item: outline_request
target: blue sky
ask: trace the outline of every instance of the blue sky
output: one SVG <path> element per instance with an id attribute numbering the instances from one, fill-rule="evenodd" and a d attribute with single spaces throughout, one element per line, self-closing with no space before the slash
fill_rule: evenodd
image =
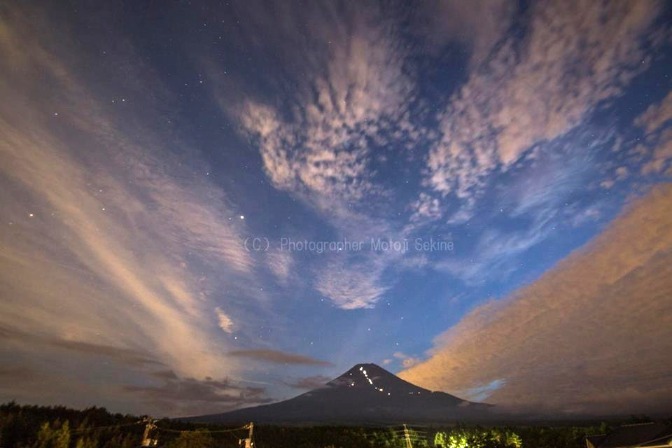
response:
<path id="1" fill-rule="evenodd" d="M 509 327 L 525 329 L 524 306 L 531 290 L 548 288 L 559 274 L 577 291 L 543 299 L 529 309 L 540 309 L 579 294 L 572 304 L 588 312 L 618 280 L 590 287 L 565 272 L 573 262 L 591 279 L 604 278 L 596 260 L 612 250 L 597 237 L 622 247 L 624 273 L 645 272 L 647 284 L 665 277 L 658 261 L 670 259 L 664 212 L 672 173 L 670 9 L 658 2 L 419 2 L 233 2 L 122 3 L 105 6 L 74 2 L 64 6 L 10 2 L 0 8 L 1 176 L 3 205 L 0 316 L 2 400 L 108 406 L 116 410 L 172 415 L 214 412 L 291 397 L 362 362 L 375 362 L 424 386 L 512 407 L 536 407 L 523 373 L 496 359 L 497 322 L 510 320 Z M 566 384 L 547 403 L 549 412 L 657 410 L 658 403 L 638 393 L 670 374 L 669 365 L 635 386 L 617 380 L 638 375 L 627 361 L 613 374 L 618 352 L 606 351 L 604 365 L 589 363 L 609 387 L 580 379 Z M 545 328 L 572 328 L 559 311 L 555 321 L 517 339 L 523 353 L 529 341 L 550 339 L 577 363 L 586 363 L 622 334 L 586 349 L 580 341 L 542 334 Z M 662 328 L 670 294 L 633 296 L 628 303 L 656 313 L 641 317 Z M 621 355 L 651 344 L 666 351 L 665 332 L 645 339 L 631 335 Z M 482 378 L 460 374 L 444 359 L 452 354 L 470 359 Z M 650 215 L 638 228 L 656 236 L 634 244 L 631 223 Z M 484 339 L 479 357 L 457 342 Z M 607 330 L 631 311 L 624 309 L 602 324 Z M 633 386 L 627 400 L 604 391 Z M 383 250 L 377 242 L 395 242 L 404 250 Z M 557 361 L 540 357 L 537 362 L 552 371 Z M 585 401 L 568 398 L 583 390 Z"/>

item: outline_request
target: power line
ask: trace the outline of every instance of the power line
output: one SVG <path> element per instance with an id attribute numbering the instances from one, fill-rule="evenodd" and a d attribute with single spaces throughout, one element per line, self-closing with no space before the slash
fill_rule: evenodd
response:
<path id="1" fill-rule="evenodd" d="M 79 428 L 79 429 L 70 430 L 70 433 L 73 434 L 86 432 L 99 430 L 111 428 L 117 428 L 122 427 L 133 426 L 138 425 L 144 423 L 143 421 L 137 421 L 137 422 L 122 424 L 109 425 L 96 427 Z"/>
<path id="2" fill-rule="evenodd" d="M 237 428 L 228 429 L 222 430 L 213 430 L 206 428 L 190 429 L 180 430 L 165 428 L 156 427 L 159 432 L 160 431 L 176 433 L 191 432 L 206 431 L 210 433 L 229 433 L 243 430 L 248 429 L 248 425 Z"/>

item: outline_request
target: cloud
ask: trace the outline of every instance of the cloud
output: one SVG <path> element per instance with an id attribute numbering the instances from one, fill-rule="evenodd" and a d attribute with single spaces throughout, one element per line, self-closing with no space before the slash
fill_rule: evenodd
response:
<path id="1" fill-rule="evenodd" d="M 571 225 L 575 227 L 579 227 L 588 222 L 594 222 L 602 217 L 602 213 L 599 207 L 588 207 L 573 214 L 571 221 Z"/>
<path id="2" fill-rule="evenodd" d="M 209 378 L 204 380 L 197 380 L 193 378 L 180 379 L 176 378 L 163 378 L 164 382 L 157 386 L 146 386 L 128 385 L 123 388 L 125 392 L 141 397 L 172 416 L 192 416 L 196 413 L 212 413 L 223 412 L 243 406 L 255 405 L 268 403 L 272 400 L 266 396 L 264 388 L 254 387 L 243 387 L 234 384 L 229 380 L 214 380 Z"/>
<path id="3" fill-rule="evenodd" d="M 510 36 L 481 67 L 472 70 L 468 80 L 453 97 L 441 120 L 440 126 L 443 136 L 431 150 L 427 160 L 426 184 L 442 195 L 453 194 L 464 200 L 479 196 L 493 173 L 510 170 L 534 144 L 555 139 L 581 123 L 601 102 L 618 96 L 631 79 L 647 67 L 650 61 L 645 56 L 646 40 L 656 41 L 656 34 L 652 32 L 652 24 L 658 12 L 658 4 L 644 1 L 631 3 L 607 3 L 581 2 L 570 5 L 560 2 L 545 2 L 532 5 L 529 17 L 528 31 L 522 39 Z"/>
<path id="4" fill-rule="evenodd" d="M 408 142 L 416 141 L 422 133 L 411 121 L 410 106 L 414 98 L 414 84 L 404 67 L 407 50 L 401 39 L 391 11 L 373 3 L 354 7 L 348 4 L 311 3 L 298 8 L 294 5 L 269 9 L 255 4 L 240 12 L 259 26 L 271 24 L 263 46 L 254 36 L 242 33 L 236 37 L 261 57 L 271 57 L 269 53 L 282 54 L 281 70 L 284 76 L 256 79 L 260 85 L 274 85 L 270 92 L 280 92 L 276 96 L 249 95 L 234 102 L 224 99 L 225 86 L 215 87 L 215 94 L 226 115 L 240 124 L 240 131 L 259 151 L 266 175 L 274 187 L 291 195 L 315 210 L 339 236 L 355 239 L 361 234 L 383 233 L 387 226 L 385 219 L 371 218 L 377 214 L 387 214 L 383 203 L 389 195 L 388 189 L 375 179 L 383 156 L 380 148 L 405 148 Z M 365 280 L 359 272 L 344 263 L 320 269 L 315 284 L 316 289 L 343 309 L 370 308 L 385 289 L 380 278 L 372 278 L 365 281 L 348 281 L 354 277 Z M 269 267 L 281 280 L 287 277 L 287 264 L 273 254 L 269 259 Z M 253 80 L 245 80 L 246 92 L 256 91 Z M 310 30 L 311 38 L 308 44 L 300 29 Z M 360 265 L 379 264 L 376 260 L 360 261 Z M 372 276 L 382 274 L 384 267 L 379 267 Z"/>
<path id="5" fill-rule="evenodd" d="M 554 231 L 551 222 L 556 213 L 552 211 L 547 214 L 541 212 L 534 216 L 529 224 L 519 224 L 519 228 L 512 230 L 504 230 L 494 227 L 484 229 L 478 238 L 469 261 L 457 258 L 447 258 L 433 263 L 433 269 L 450 273 L 469 285 L 483 284 L 487 281 L 497 281 L 510 275 L 516 268 L 517 259 L 527 251 L 545 240 Z"/>
<path id="6" fill-rule="evenodd" d="M 476 284 L 505 278 L 515 270 L 523 256 L 531 249 L 554 236 L 558 227 L 563 226 L 568 220 L 573 225 L 583 224 L 597 217 L 597 206 L 593 203 L 576 201 L 585 190 L 586 186 L 596 175 L 597 169 L 596 154 L 609 138 L 594 130 L 571 132 L 535 150 L 530 160 L 501 179 L 491 194 L 493 211 L 487 218 L 497 223 L 483 228 L 469 254 L 470 262 L 454 258 L 442 260 L 434 264 L 437 269 L 447 271 L 469 284 Z M 481 218 L 487 212 L 481 211 Z"/>
<path id="7" fill-rule="evenodd" d="M 306 356 L 274 350 L 266 349 L 250 349 L 248 350 L 237 350 L 229 352 L 228 355 L 233 357 L 237 357 L 272 363 L 281 364 L 310 365 L 317 366 L 331 366 L 332 363 Z"/>
<path id="8" fill-rule="evenodd" d="M 373 308 L 389 288 L 382 283 L 380 279 L 386 264 L 381 262 L 387 257 L 380 257 L 375 261 L 370 255 L 363 264 L 349 259 L 347 265 L 345 260 L 334 260 L 318 272 L 314 286 L 316 290 L 331 300 L 337 307 L 346 310 Z"/>
<path id="9" fill-rule="evenodd" d="M 493 392 L 502 387 L 505 383 L 505 381 L 501 379 L 496 379 L 489 383 L 484 385 L 478 386 L 468 390 L 462 391 L 457 391 L 456 394 L 459 397 L 470 401 L 481 402 L 485 401 Z"/>
<path id="10" fill-rule="evenodd" d="M 407 369 L 412 367 L 415 365 L 419 364 L 422 360 L 420 358 L 407 355 L 402 352 L 394 352 L 393 357 L 401 361 L 402 366 Z"/>
<path id="11" fill-rule="evenodd" d="M 498 224 L 506 221 L 514 223 L 512 227 L 498 225 L 485 227 L 480 234 L 470 255 L 470 264 L 455 258 L 451 258 L 434 263 L 439 270 L 446 270 L 469 284 L 474 284 L 506 277 L 514 270 L 521 256 L 553 235 L 557 227 L 569 216 L 574 224 L 582 222 L 580 215 L 586 219 L 589 206 L 574 204 L 575 199 L 595 174 L 591 154 L 605 139 L 595 137 L 595 133 L 588 139 L 581 133 L 572 133 L 565 138 L 559 138 L 536 150 L 533 160 L 511 173 L 501 181 L 493 193 L 495 214 Z M 570 203 L 581 210 L 570 211 Z"/>
<path id="12" fill-rule="evenodd" d="M 643 128 L 646 134 L 649 135 L 658 132 L 663 129 L 666 125 L 670 125 L 672 120 L 672 90 L 658 103 L 650 106 L 635 120 L 635 124 Z"/>
<path id="13" fill-rule="evenodd" d="M 234 328 L 234 324 L 230 317 L 219 307 L 215 309 L 219 326 L 224 332 L 231 334 Z"/>
<path id="14" fill-rule="evenodd" d="M 73 50 L 69 34 L 57 32 L 66 25 L 48 21 L 38 12 L 27 7 L 8 9 L 0 20 L 0 93 L 4 99 L 0 111 L 0 197 L 5 215 L 0 231 L 0 281 L 3 297 L 0 307 L 0 326 L 11 332 L 35 333 L 39 338 L 21 338 L 13 343 L 16 356 L 29 345 L 40 350 L 66 349 L 66 355 L 55 363 L 67 364 L 76 356 L 105 356 L 118 366 L 133 367 L 140 375 L 151 361 L 172 368 L 181 376 L 198 377 L 236 373 L 237 365 L 221 356 L 222 342 L 212 337 L 212 291 L 220 280 L 247 283 L 256 265 L 240 243 L 243 223 L 226 220 L 232 213 L 227 198 L 199 172 L 204 164 L 194 150 L 175 136 L 168 138 L 150 117 L 163 108 L 161 82 L 153 82 L 153 87 L 127 85 L 142 91 L 143 95 L 129 96 L 122 110 L 103 93 L 93 90 L 85 55 Z M 128 69 L 152 73 L 119 38 L 117 58 L 137 62 Z"/>
<path id="15" fill-rule="evenodd" d="M 534 283 L 517 291 L 507 298 L 478 307 L 436 340 L 436 345 L 428 360 L 402 373 L 404 379 L 429 388 L 455 392 L 475 389 L 497 381 L 502 382 L 487 400 L 491 403 L 519 408 L 552 411 L 607 413 L 659 412 L 669 408 L 671 364 L 659 356 L 672 350 L 668 336 L 671 285 L 672 219 L 668 212 L 672 199 L 672 187 L 668 184 L 656 188 L 646 197 L 633 204 L 598 237 L 563 260 Z"/>
<path id="16" fill-rule="evenodd" d="M 645 137 L 645 144 L 639 145 L 635 150 L 645 155 L 645 161 L 641 169 L 641 174 L 645 175 L 656 174 L 664 174 L 672 177 L 672 91 L 663 100 L 658 103 L 651 106 L 635 120 L 635 124 L 643 130 Z"/>
<path id="17" fill-rule="evenodd" d="M 413 214 L 410 219 L 412 222 L 415 221 L 434 220 L 442 216 L 441 204 L 438 198 L 424 192 L 421 192 L 417 200 L 411 204 L 411 209 L 413 210 Z"/>
<path id="18" fill-rule="evenodd" d="M 29 382 L 36 382 L 44 377 L 37 371 L 25 366 L 2 366 L 0 369 L 0 378 L 4 384 L 17 384 Z"/>
<path id="19" fill-rule="evenodd" d="M 294 259 L 291 253 L 286 251 L 271 251 L 265 253 L 266 262 L 269 269 L 281 284 L 286 284 L 292 273 L 294 266 Z"/>
<path id="20" fill-rule="evenodd" d="M 503 0 L 479 0 L 466 3 L 458 0 L 434 0 L 422 3 L 423 8 L 418 8 L 414 11 L 413 31 L 417 33 L 419 37 L 428 42 L 430 51 L 437 52 L 444 48 L 448 44 L 461 43 L 470 51 L 471 65 L 477 65 L 487 58 L 495 45 L 503 36 L 511 24 L 516 7 L 514 3 Z"/>
<path id="21" fill-rule="evenodd" d="M 312 376 L 300 378 L 295 381 L 291 382 L 285 382 L 285 384 L 293 388 L 299 389 L 310 390 L 324 388 L 331 378 L 321 375 L 315 375 L 317 376 Z"/>
<path id="22" fill-rule="evenodd" d="M 291 67 L 291 61 L 300 60 L 302 69 L 299 73 L 288 72 L 293 88 L 288 96 L 258 101 L 247 100 L 233 106 L 226 104 L 225 111 L 236 118 L 244 131 L 254 139 L 262 156 L 265 171 L 275 187 L 292 193 L 306 196 L 318 206 L 325 197 L 330 201 L 360 201 L 376 189 L 371 181 L 370 150 L 372 141 L 380 146 L 393 137 L 393 130 L 404 133 L 413 132 L 407 117 L 407 104 L 412 94 L 412 82 L 403 70 L 404 52 L 384 11 L 372 4 L 355 10 L 347 5 L 337 8 L 328 4 L 312 4 L 307 11 L 277 11 L 272 20 L 280 42 L 297 41 L 294 54 L 287 54 L 287 66 Z M 294 22 L 309 16 L 306 26 L 314 29 L 312 48 L 305 49 Z M 268 13 L 261 9 L 255 14 L 265 17 Z M 324 49 L 315 52 L 315 47 Z M 287 52 L 287 45 L 281 51 Z"/>

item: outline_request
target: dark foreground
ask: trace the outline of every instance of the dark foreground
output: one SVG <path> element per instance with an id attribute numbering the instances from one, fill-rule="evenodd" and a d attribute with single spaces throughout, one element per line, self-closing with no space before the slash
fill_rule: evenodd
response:
<path id="1" fill-rule="evenodd" d="M 238 447 L 250 434 L 250 427 L 188 423 L 165 419 L 155 420 L 129 415 L 113 414 L 102 408 L 89 408 L 81 411 L 62 407 L 22 406 L 15 403 L 0 405 L 0 448 L 135 448 L 140 446 L 145 435 L 149 439 L 156 440 L 159 447 L 180 448 Z M 409 440 L 413 447 L 478 448 L 510 448 L 519 447 L 542 448 L 574 448 L 585 447 L 585 436 L 607 432 L 621 423 L 616 421 L 555 426 L 543 425 L 500 427 L 485 427 L 470 425 L 411 427 L 406 431 L 402 425 L 379 428 L 320 426 L 305 427 L 253 426 L 253 446 L 261 448 L 406 448 Z"/>

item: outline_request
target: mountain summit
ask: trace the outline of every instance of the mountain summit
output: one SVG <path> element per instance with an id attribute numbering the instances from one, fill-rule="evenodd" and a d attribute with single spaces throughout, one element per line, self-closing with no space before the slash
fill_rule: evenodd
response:
<path id="1" fill-rule="evenodd" d="M 490 420 L 494 417 L 489 411 L 490 405 L 470 402 L 443 392 L 433 392 L 405 381 L 374 363 L 356 365 L 338 377 L 323 386 L 288 400 L 276 403 L 237 410 L 225 413 L 194 417 L 184 420 L 215 423 L 242 423 L 250 421 L 261 423 L 287 424 L 312 423 L 373 424 L 384 424 L 424 422 L 479 421 Z"/>
<path id="2" fill-rule="evenodd" d="M 363 393 L 375 392 L 383 394 L 382 396 L 395 397 L 419 396 L 423 394 L 427 395 L 432 394 L 432 391 L 416 386 L 404 380 L 375 364 L 369 363 L 367 364 L 358 364 L 337 378 L 327 383 L 326 386 L 333 388 L 351 388 L 358 393 Z M 467 402 L 451 395 L 439 393 L 451 400 L 456 405 Z"/>

